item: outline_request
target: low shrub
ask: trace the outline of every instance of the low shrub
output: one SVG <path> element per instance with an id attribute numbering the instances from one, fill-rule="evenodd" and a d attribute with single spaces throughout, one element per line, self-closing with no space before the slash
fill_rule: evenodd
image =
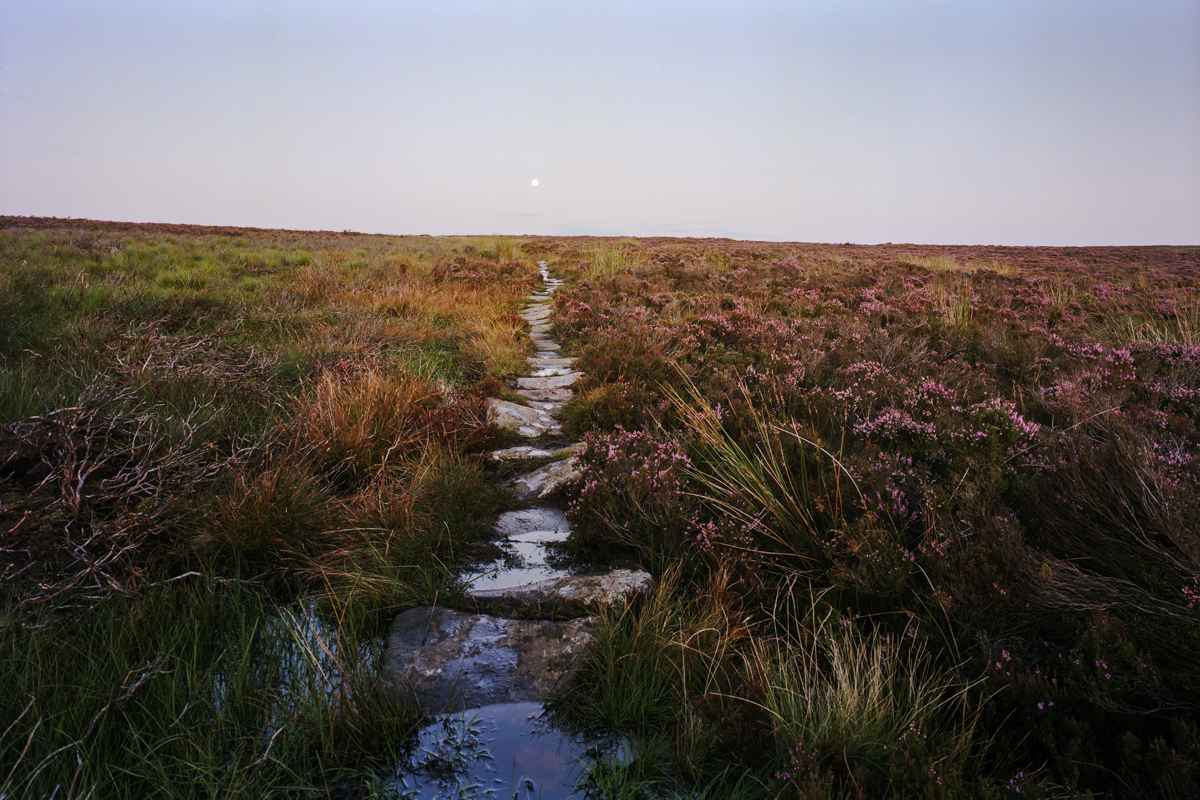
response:
<path id="1" fill-rule="evenodd" d="M 568 513 L 575 535 L 585 540 L 632 547 L 657 561 L 670 557 L 681 544 L 689 523 L 692 501 L 683 481 L 691 463 L 678 442 L 639 431 L 628 431 L 618 427 L 613 433 L 587 435 L 576 457 L 584 479 L 577 499 L 571 502 Z"/>

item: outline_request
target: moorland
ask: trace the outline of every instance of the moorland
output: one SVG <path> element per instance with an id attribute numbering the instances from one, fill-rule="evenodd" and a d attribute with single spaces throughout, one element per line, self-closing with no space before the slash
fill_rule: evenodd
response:
<path id="1" fill-rule="evenodd" d="M 519 311 L 544 262 L 566 284 L 555 294 L 554 333 L 582 376 L 562 413 L 566 434 L 585 443 L 569 508 L 575 548 L 622 547 L 655 575 L 656 589 L 604 614 L 586 664 L 554 708 L 574 725 L 622 730 L 637 742 L 638 757 L 593 783 L 593 795 L 829 798 L 1196 797 L 1200 781 L 1200 247 L 1085 248 L 814 244 L 672 239 L 392 236 L 0 217 L 0 797 L 370 796 L 419 723 L 419 713 L 377 690 L 381 633 L 395 613 L 426 603 L 461 604 L 455 569 L 515 501 L 484 454 L 512 438 L 488 419 L 487 398 L 504 397 L 534 349 Z"/>

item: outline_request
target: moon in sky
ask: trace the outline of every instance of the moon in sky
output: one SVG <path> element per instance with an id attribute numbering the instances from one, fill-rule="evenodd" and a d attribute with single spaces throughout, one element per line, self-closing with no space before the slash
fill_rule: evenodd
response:
<path id="1" fill-rule="evenodd" d="M 534 178 L 531 182 L 531 186 L 537 187 L 539 183 L 538 179 Z"/>

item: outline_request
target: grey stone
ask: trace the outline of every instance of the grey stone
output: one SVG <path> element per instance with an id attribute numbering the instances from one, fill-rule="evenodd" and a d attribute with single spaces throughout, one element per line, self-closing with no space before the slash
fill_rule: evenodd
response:
<path id="1" fill-rule="evenodd" d="M 490 456 L 493 460 L 502 461 L 512 461 L 548 458 L 562 459 L 577 452 L 582 444 L 574 444 L 567 447 L 551 450 L 540 448 L 530 445 L 520 445 L 492 452 Z"/>
<path id="2" fill-rule="evenodd" d="M 569 387 L 563 387 L 552 389 L 521 389 L 517 390 L 520 395 L 531 401 L 540 403 L 549 402 L 557 404 L 561 404 L 572 398 L 573 392 Z"/>
<path id="3" fill-rule="evenodd" d="M 502 461 L 510 461 L 551 457 L 552 451 L 543 449 L 528 445 L 522 445 L 491 452 L 490 456 L 493 460 Z"/>
<path id="4" fill-rule="evenodd" d="M 580 619 L 562 622 L 513 620 L 429 606 L 406 611 L 395 618 L 389 632 L 383 666 L 384 686 L 433 713 L 477 707 L 497 703 L 541 700 L 562 687 L 575 673 L 592 638 L 592 619 Z"/>
<path id="5" fill-rule="evenodd" d="M 522 510 L 510 511 L 500 515 L 494 527 L 495 533 L 507 539 L 526 541 L 560 541 L 570 534 L 570 526 L 563 511 L 552 507 L 542 506 Z"/>
<path id="6" fill-rule="evenodd" d="M 522 502 L 540 502 L 557 497 L 569 485 L 578 481 L 582 477 L 573 457 L 548 464 L 534 472 L 516 477 L 509 483 Z"/>
<path id="7" fill-rule="evenodd" d="M 553 324 L 545 323 L 532 324 L 530 329 L 532 334 L 550 334 L 553 330 Z"/>
<path id="8" fill-rule="evenodd" d="M 561 349 L 560 345 L 547 337 L 543 338 L 539 340 L 533 337 L 539 352 L 548 351 L 556 351 Z"/>
<path id="9" fill-rule="evenodd" d="M 561 427 L 551 417 L 546 410 L 525 406 L 495 398 L 489 398 L 489 416 L 492 421 L 504 428 L 516 430 L 523 435 L 531 438 Z"/>
<path id="10" fill-rule="evenodd" d="M 533 357 L 527 358 L 527 362 L 532 367 L 536 368 L 559 367 L 571 367 L 577 359 L 573 357 Z"/>
<path id="11" fill-rule="evenodd" d="M 549 377 L 518 377 L 516 380 L 516 386 L 520 389 L 552 389 L 566 387 L 574 384 L 581 373 L 570 373 L 565 375 Z"/>
<path id="12" fill-rule="evenodd" d="M 651 589 L 653 585 L 653 577 L 643 570 L 616 569 L 602 575 L 561 577 L 509 588 L 470 590 L 468 595 L 477 600 L 496 600 L 559 608 L 593 608 L 600 605 L 609 605 L 624 600 L 634 593 Z"/>

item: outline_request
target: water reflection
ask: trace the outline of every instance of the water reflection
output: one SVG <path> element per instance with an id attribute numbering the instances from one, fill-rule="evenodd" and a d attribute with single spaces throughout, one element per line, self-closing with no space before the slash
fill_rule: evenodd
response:
<path id="1" fill-rule="evenodd" d="M 453 714 L 438 715 L 420 731 L 416 748 L 399 766 L 388 787 L 407 800 L 443 798 L 508 798 L 556 800 L 585 797 L 580 785 L 585 780 L 589 767 L 597 757 L 623 758 L 625 750 L 613 741 L 589 741 L 551 726 L 541 703 L 529 702 L 493 705 Z"/>

